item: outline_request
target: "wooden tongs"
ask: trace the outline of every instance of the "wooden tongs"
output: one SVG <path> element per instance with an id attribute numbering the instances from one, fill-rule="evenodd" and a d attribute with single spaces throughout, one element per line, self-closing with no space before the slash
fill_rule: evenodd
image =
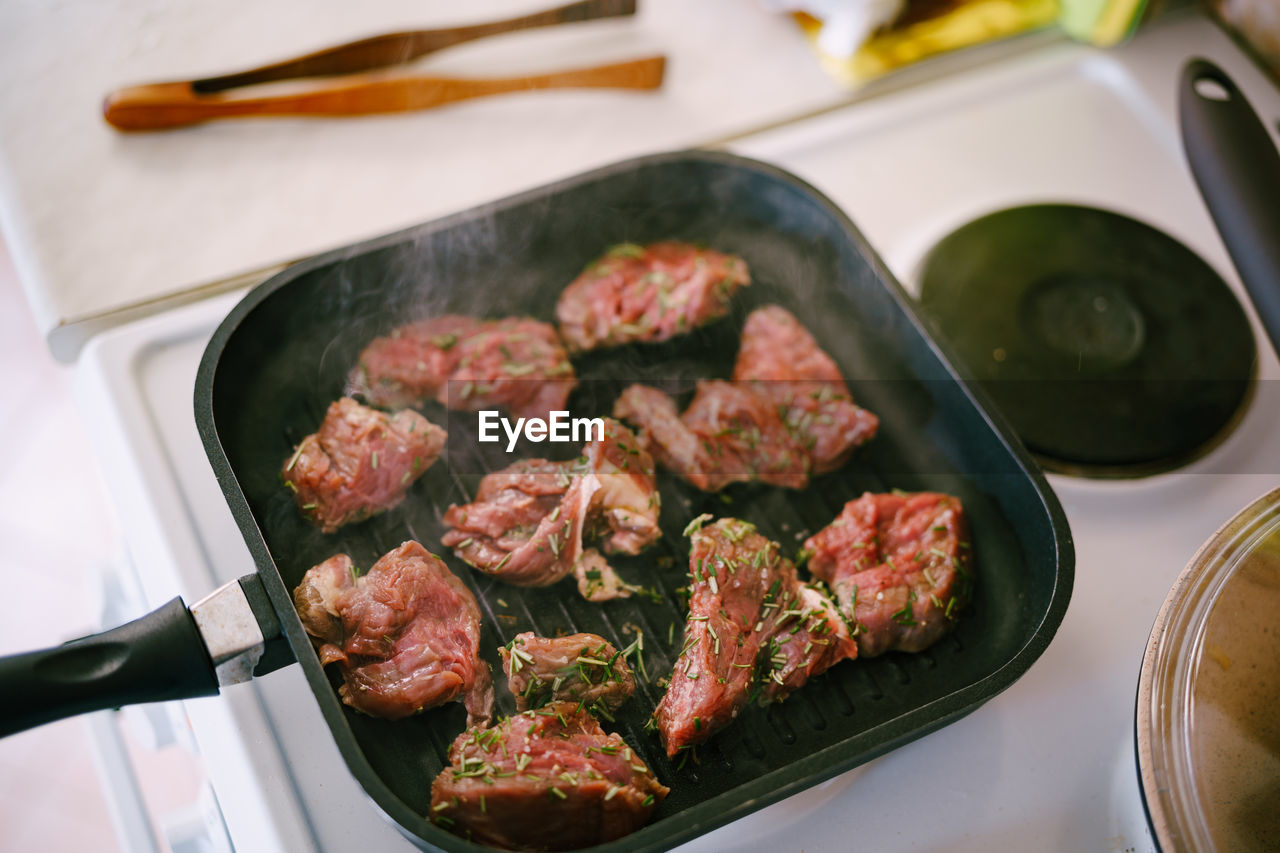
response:
<path id="1" fill-rule="evenodd" d="M 596 19 L 634 15 L 637 0 L 583 0 L 564 6 L 516 18 L 470 26 L 394 33 L 368 38 L 245 71 L 203 79 L 135 86 L 118 90 L 108 95 L 103 106 L 104 119 L 119 130 L 140 131 L 174 128 L 222 118 L 249 116 L 354 116 L 425 109 L 460 100 L 510 92 L 554 88 L 594 88 L 655 89 L 661 85 L 666 60 L 661 55 L 607 65 L 507 78 L 456 78 L 360 73 L 406 63 L 447 47 L 501 33 Z M 280 80 L 334 76 L 349 75 L 311 88 L 270 95 L 236 95 L 229 90 Z"/>

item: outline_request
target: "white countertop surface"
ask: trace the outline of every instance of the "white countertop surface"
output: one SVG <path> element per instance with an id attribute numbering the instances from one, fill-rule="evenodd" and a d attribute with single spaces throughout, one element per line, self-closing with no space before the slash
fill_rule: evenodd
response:
<path id="1" fill-rule="evenodd" d="M 666 84 L 660 92 L 564 91 L 530 93 L 473 101 L 425 112 L 353 119 L 261 119 L 216 123 L 168 132 L 132 135 L 115 132 L 99 116 L 102 97 L 116 87 L 168 79 L 188 79 L 247 67 L 375 33 L 492 20 L 556 5 L 554 0 L 376 0 L 360 4 L 336 0 L 183 0 L 5 0 L 0 15 L 0 220 L 40 328 L 58 357 L 69 361 L 103 318 L 124 319 L 169 296 L 205 289 L 236 276 L 408 225 L 636 154 L 700 144 L 842 102 L 850 94 L 821 72 L 803 37 L 787 18 L 767 13 L 755 0 L 642 0 L 639 16 L 514 34 L 456 47 L 409 66 L 420 73 L 488 77 L 594 64 L 658 53 L 669 56 Z"/>

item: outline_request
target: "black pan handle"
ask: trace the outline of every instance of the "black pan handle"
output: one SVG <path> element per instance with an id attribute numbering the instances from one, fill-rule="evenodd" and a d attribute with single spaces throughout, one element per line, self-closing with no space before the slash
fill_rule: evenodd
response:
<path id="1" fill-rule="evenodd" d="M 136 703 L 216 695 L 219 683 L 209 652 L 190 612 L 179 597 L 161 607 L 138 619 L 111 630 L 43 650 L 0 657 L 0 695 L 6 697 L 0 705 L 0 737 L 69 716 Z"/>
<path id="2" fill-rule="evenodd" d="M 1179 95 L 1181 133 L 1191 170 L 1235 266 L 1274 347 L 1280 352 L 1280 155 L 1256 113 L 1228 75 L 1205 59 L 1192 59 L 1183 69 Z"/>
<path id="3" fill-rule="evenodd" d="M 114 629 L 48 649 L 0 658 L 0 737 L 62 718 L 123 705 L 216 695 L 220 686 L 243 682 L 295 661 L 266 590 L 257 575 L 246 575 L 217 589 L 188 609 L 178 597 L 151 613 Z"/>

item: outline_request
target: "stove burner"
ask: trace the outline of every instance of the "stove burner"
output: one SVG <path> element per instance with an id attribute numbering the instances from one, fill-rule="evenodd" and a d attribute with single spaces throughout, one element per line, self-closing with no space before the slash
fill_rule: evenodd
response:
<path id="1" fill-rule="evenodd" d="M 956 354 L 962 374 L 981 383 L 1046 469 L 1092 477 L 1135 477 L 1175 468 L 1199 456 L 1229 432 L 1243 410 L 1254 368 L 1255 348 L 1249 323 L 1233 292 L 1201 258 L 1168 235 L 1128 217 L 1098 209 L 1068 205 L 1033 205 L 1000 211 L 971 222 L 944 238 L 926 257 L 921 278 L 921 306 Z"/>
<path id="2" fill-rule="evenodd" d="M 1020 310 L 1022 326 L 1058 355 L 1076 362 L 1082 372 L 1105 372 L 1131 363 L 1141 352 L 1145 337 L 1145 324 L 1141 311 L 1127 295 L 1122 283 L 1096 276 L 1066 273 L 1047 277 L 1031 283 L 1021 302 Z"/>

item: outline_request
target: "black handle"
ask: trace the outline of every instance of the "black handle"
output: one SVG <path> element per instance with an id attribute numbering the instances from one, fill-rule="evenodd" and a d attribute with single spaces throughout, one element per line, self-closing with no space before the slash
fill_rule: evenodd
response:
<path id="1" fill-rule="evenodd" d="M 57 647 L 0 658 L 0 737 L 80 713 L 132 704 L 218 694 L 218 682 L 212 662 L 193 619 L 179 597 L 151 613 L 112 630 L 73 641 Z"/>
<path id="2" fill-rule="evenodd" d="M 1280 352 L 1280 155 L 1258 116 L 1231 79 L 1215 65 L 1203 59 L 1193 59 L 1183 69 L 1179 95 L 1181 133 L 1192 173 L 1273 346 Z"/>

